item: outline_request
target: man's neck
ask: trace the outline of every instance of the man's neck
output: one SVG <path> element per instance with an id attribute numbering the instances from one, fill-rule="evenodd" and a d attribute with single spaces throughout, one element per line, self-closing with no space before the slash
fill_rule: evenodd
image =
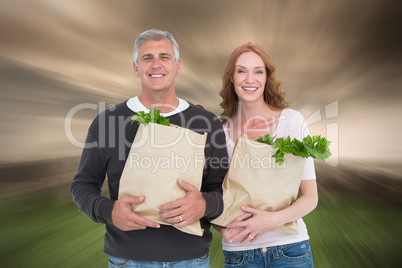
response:
<path id="1" fill-rule="evenodd" d="M 142 92 L 138 97 L 138 100 L 148 109 L 154 108 L 160 110 L 161 113 L 167 113 L 171 112 L 177 108 L 179 104 L 179 101 L 174 92 L 172 94 L 168 94 L 165 92 L 152 92 L 152 94 L 147 94 L 147 92 L 143 91 Z"/>

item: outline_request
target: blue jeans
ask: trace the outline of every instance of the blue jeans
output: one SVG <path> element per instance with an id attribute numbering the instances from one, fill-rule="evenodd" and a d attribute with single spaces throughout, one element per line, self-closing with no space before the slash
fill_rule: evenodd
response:
<path id="1" fill-rule="evenodd" d="M 208 254 L 204 256 L 196 259 L 179 261 L 173 262 L 163 262 L 143 261 L 139 261 L 131 260 L 120 258 L 109 256 L 109 268 L 116 268 L 120 267 L 129 268 L 183 268 L 210 268 L 209 256 Z"/>
<path id="2" fill-rule="evenodd" d="M 273 267 L 277 268 L 282 267 L 288 267 L 309 268 L 313 267 L 313 261 L 311 249 L 308 240 L 301 242 L 278 246 L 268 247 L 245 251 L 223 251 L 224 255 L 224 268 L 245 267 L 251 267 L 255 268 L 260 267 Z"/>

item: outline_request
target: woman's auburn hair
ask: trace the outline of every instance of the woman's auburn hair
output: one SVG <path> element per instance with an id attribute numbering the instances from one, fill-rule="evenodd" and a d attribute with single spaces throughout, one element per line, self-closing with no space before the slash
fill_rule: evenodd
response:
<path id="1" fill-rule="evenodd" d="M 221 119 L 224 123 L 236 113 L 238 108 L 238 98 L 234 89 L 234 85 L 233 81 L 236 63 L 240 55 L 250 51 L 255 53 L 261 57 L 265 65 L 267 76 L 264 92 L 264 100 L 270 108 L 277 110 L 289 107 L 288 103 L 284 101 L 286 93 L 281 91 L 282 83 L 275 78 L 275 67 L 272 60 L 262 47 L 260 45 L 249 42 L 238 47 L 232 52 L 227 61 L 224 70 L 222 81 L 222 88 L 219 94 L 223 101 L 219 104 L 223 109 L 221 115 Z"/>

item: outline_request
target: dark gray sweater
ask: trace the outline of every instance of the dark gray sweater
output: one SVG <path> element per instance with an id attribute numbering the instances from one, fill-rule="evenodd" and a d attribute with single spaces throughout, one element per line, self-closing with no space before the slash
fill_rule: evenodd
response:
<path id="1" fill-rule="evenodd" d="M 182 232 L 171 226 L 161 225 L 161 229 L 149 228 L 141 230 L 123 232 L 112 224 L 111 214 L 114 204 L 118 197 L 120 179 L 124 166 L 138 127 L 137 123 L 131 124 L 131 118 L 135 113 L 128 108 L 125 101 L 115 106 L 111 106 L 96 117 L 90 126 L 77 173 L 70 189 L 74 201 L 78 206 L 81 212 L 90 217 L 93 221 L 106 224 L 104 252 L 111 256 L 143 261 L 151 261 L 168 262 L 198 258 L 208 253 L 208 249 L 212 239 L 209 222 L 220 215 L 223 209 L 222 192 L 221 185 L 228 167 L 225 137 L 220 121 L 214 114 L 198 106 L 191 104 L 185 111 L 168 117 L 172 124 L 187 128 L 199 133 L 208 133 L 205 149 L 205 164 L 201 191 L 206 200 L 207 207 L 204 217 L 200 221 L 205 234 L 201 237 Z M 101 195 L 101 188 L 107 174 L 110 199 Z"/>

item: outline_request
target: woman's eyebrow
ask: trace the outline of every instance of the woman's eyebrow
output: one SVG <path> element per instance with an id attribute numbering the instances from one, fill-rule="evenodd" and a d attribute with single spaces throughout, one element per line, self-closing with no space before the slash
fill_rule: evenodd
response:
<path id="1" fill-rule="evenodd" d="M 254 68 L 254 69 L 258 69 L 261 68 L 265 69 L 265 66 L 257 66 L 255 67 Z M 245 69 L 247 68 L 241 65 L 235 65 L 235 67 L 243 68 Z"/>

